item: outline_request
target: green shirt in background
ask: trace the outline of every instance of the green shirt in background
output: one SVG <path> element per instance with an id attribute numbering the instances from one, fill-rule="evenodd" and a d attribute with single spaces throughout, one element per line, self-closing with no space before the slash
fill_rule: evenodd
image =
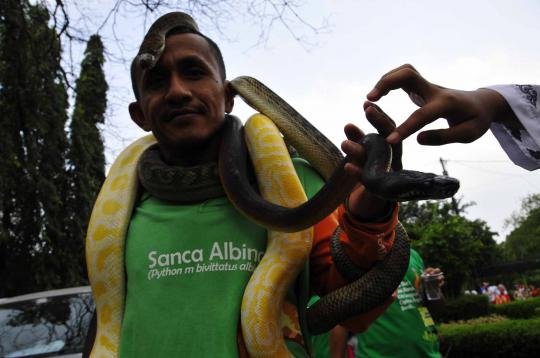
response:
<path id="1" fill-rule="evenodd" d="M 385 358 L 401 357 L 405 358 L 428 357 L 440 357 L 438 338 L 434 322 L 426 307 L 423 306 L 420 291 L 420 284 L 421 276 L 424 270 L 424 262 L 416 251 L 411 249 L 410 262 L 405 276 L 398 288 L 398 297 L 380 318 L 371 324 L 366 332 L 356 335 L 357 341 L 357 346 L 355 350 L 356 357 Z"/>
<path id="2" fill-rule="evenodd" d="M 311 337 L 312 355 L 313 358 L 328 358 L 330 354 L 329 341 L 329 333 L 327 332 L 319 335 L 315 335 Z M 321 298 L 318 296 L 312 296 L 308 303 L 308 307 L 312 305 L 317 302 Z"/>

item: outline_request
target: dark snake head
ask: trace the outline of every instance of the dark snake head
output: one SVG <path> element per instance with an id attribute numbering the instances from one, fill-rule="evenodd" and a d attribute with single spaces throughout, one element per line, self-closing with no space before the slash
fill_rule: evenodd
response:
<path id="1" fill-rule="evenodd" d="M 451 197 L 458 191 L 460 184 L 458 180 L 451 177 L 409 170 L 403 170 L 398 172 L 388 173 L 386 177 L 380 180 L 384 182 L 379 185 L 385 189 L 383 190 L 385 198 L 395 201 L 409 201 L 416 200 L 443 199 Z"/>

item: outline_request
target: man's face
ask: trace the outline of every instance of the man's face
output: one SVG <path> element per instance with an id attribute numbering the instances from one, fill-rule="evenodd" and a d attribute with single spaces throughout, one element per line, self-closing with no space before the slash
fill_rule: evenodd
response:
<path id="1" fill-rule="evenodd" d="M 153 132 L 166 156 L 173 156 L 183 149 L 190 149 L 200 147 L 207 143 L 221 126 L 224 120 L 224 113 L 232 111 L 233 99 L 227 81 L 222 81 L 217 61 L 207 41 L 202 37 L 196 34 L 187 33 L 167 36 L 165 49 L 156 66 L 147 72 L 142 82 L 139 102 L 130 103 L 130 113 L 132 118 L 142 129 Z"/>

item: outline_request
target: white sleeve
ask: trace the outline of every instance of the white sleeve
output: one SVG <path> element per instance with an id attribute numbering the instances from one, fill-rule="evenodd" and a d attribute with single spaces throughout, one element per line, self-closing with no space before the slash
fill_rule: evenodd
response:
<path id="1" fill-rule="evenodd" d="M 496 85 L 487 87 L 500 93 L 506 100 L 523 127 L 521 128 L 511 128 L 499 123 L 492 123 L 491 130 L 511 160 L 517 165 L 529 170 L 540 169 L 540 104 L 538 100 L 538 94 L 540 91 L 540 85 Z"/>

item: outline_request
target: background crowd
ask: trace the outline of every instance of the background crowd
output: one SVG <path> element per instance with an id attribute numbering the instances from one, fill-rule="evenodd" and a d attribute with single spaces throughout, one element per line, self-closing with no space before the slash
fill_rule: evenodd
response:
<path id="1" fill-rule="evenodd" d="M 504 284 L 500 283 L 496 285 L 492 285 L 488 282 L 483 282 L 483 283 L 479 290 L 465 290 L 465 294 L 472 295 L 480 294 L 487 295 L 490 303 L 495 304 L 501 304 L 508 303 L 513 300 L 523 300 L 530 298 L 538 297 L 540 293 L 539 289 L 534 285 L 525 283 L 515 283 L 513 289 L 507 290 Z"/>

